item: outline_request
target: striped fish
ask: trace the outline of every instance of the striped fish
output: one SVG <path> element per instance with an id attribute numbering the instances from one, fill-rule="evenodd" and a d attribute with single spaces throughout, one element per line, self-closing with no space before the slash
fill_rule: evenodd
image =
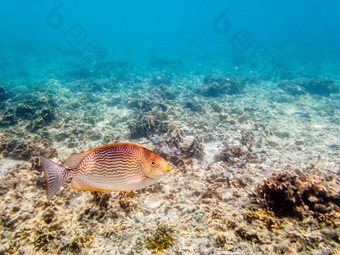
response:
<path id="1" fill-rule="evenodd" d="M 69 168 L 65 168 L 41 156 L 41 161 L 46 179 L 47 189 L 47 199 L 51 199 L 67 179 L 72 179 L 71 184 L 71 188 L 75 190 L 90 191 L 121 191 L 142 189 L 149 186 L 162 178 L 166 173 L 170 171 L 170 167 L 164 159 L 151 151 L 141 146 L 127 143 L 121 143 L 103 146 L 72 155 L 65 161 Z"/>

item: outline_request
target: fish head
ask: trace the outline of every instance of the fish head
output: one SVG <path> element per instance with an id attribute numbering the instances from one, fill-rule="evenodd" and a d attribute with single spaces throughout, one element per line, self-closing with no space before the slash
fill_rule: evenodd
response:
<path id="1" fill-rule="evenodd" d="M 166 160 L 154 153 L 151 153 L 151 154 L 146 163 L 147 165 L 145 170 L 146 175 L 150 178 L 156 178 L 166 174 L 170 172 L 170 167 L 166 161 Z"/>

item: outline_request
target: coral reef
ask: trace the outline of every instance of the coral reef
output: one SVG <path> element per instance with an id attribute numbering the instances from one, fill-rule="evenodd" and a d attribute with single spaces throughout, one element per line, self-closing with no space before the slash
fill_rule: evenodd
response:
<path id="1" fill-rule="evenodd" d="M 243 147 L 237 146 L 226 146 L 220 153 L 215 156 L 218 161 L 222 161 L 226 163 L 231 164 L 240 163 L 240 161 L 244 162 L 248 162 L 252 160 L 254 156 L 251 152 L 247 151 L 244 151 Z M 252 143 L 248 140 L 244 142 L 250 147 L 252 146 Z"/>
<path id="2" fill-rule="evenodd" d="M 89 208 L 86 208 L 79 216 L 78 221 L 91 221 L 96 220 L 97 222 L 101 222 L 105 221 L 107 217 L 114 219 L 118 217 L 117 210 L 119 209 L 128 214 L 136 209 L 137 207 L 136 203 L 132 202 L 138 197 L 138 193 L 134 191 L 114 193 L 106 192 L 98 192 L 94 191 L 96 192 L 91 192 L 92 198 L 93 199 L 89 202 L 93 205 Z"/>
<path id="3" fill-rule="evenodd" d="M 131 108 L 135 108 L 142 112 L 148 112 L 152 111 L 152 110 L 155 105 L 152 101 L 148 100 L 140 99 L 133 99 L 128 101 L 128 107 Z"/>
<path id="4" fill-rule="evenodd" d="M 304 95 L 308 93 L 313 94 L 325 96 L 329 96 L 331 94 L 338 93 L 339 91 L 339 85 L 334 82 L 333 80 L 327 79 L 296 79 L 294 80 L 289 80 L 281 81 L 278 85 L 279 87 L 289 94 L 294 95 Z"/>
<path id="5" fill-rule="evenodd" d="M 8 93 L 5 88 L 5 87 L 0 85 L 0 103 L 8 99 L 9 97 Z"/>
<path id="6" fill-rule="evenodd" d="M 243 129 L 242 128 L 241 135 L 241 144 L 246 146 L 249 151 L 252 151 L 254 149 L 256 141 L 255 139 L 255 135 L 251 130 Z"/>
<path id="7" fill-rule="evenodd" d="M 202 94 L 209 97 L 215 97 L 226 94 L 232 95 L 233 94 L 237 94 L 242 92 L 244 88 L 244 86 L 240 80 L 238 79 L 233 78 L 229 78 L 222 76 L 210 75 L 206 75 L 204 78 L 203 82 L 205 86 L 201 91 Z"/>
<path id="8" fill-rule="evenodd" d="M 161 134 L 165 133 L 171 130 L 171 125 L 168 118 L 167 114 L 162 112 L 151 112 L 153 113 L 144 114 L 140 114 L 133 123 L 129 126 L 131 133 L 131 138 L 136 138 L 145 137 L 150 138 L 154 135 Z"/>
<path id="9" fill-rule="evenodd" d="M 250 224 L 254 221 L 258 220 L 262 221 L 264 226 L 270 231 L 272 231 L 280 229 L 282 225 L 282 220 L 276 219 L 274 213 L 271 211 L 266 211 L 257 209 L 251 206 L 246 209 L 243 215 L 246 221 Z"/>
<path id="10" fill-rule="evenodd" d="M 154 141 L 157 142 L 157 147 L 155 148 L 155 152 L 163 157 L 169 161 L 177 165 L 177 162 L 183 158 L 184 156 L 181 149 L 181 145 L 184 141 L 185 133 L 177 128 L 174 128 L 174 129 L 166 133 L 165 136 L 161 138 L 157 136 L 157 140 Z"/>
<path id="11" fill-rule="evenodd" d="M 318 219 L 322 215 L 333 215 L 340 207 L 340 190 L 330 186 L 331 182 L 315 176 L 310 176 L 302 174 L 299 176 L 288 172 L 283 173 L 273 174 L 273 176 L 267 179 L 261 184 L 258 185 L 256 189 L 257 197 L 262 199 L 267 209 L 274 212 L 277 216 L 295 216 L 301 219 L 311 216 Z"/>
<path id="12" fill-rule="evenodd" d="M 1 112 L 0 115 L 1 122 L 0 126 L 10 126 L 14 125 L 19 122 L 22 125 L 26 126 L 26 129 L 33 132 L 37 130 L 45 127 L 51 125 L 53 121 L 57 119 L 57 105 L 56 100 L 52 97 L 48 95 L 41 96 L 34 94 L 29 96 L 28 95 L 22 98 L 18 97 L 13 99 L 14 101 L 19 99 L 19 103 L 15 107 L 11 106 L 7 107 L 5 111 Z"/>
<path id="13" fill-rule="evenodd" d="M 181 152 L 186 156 L 184 157 L 190 158 L 194 157 L 195 158 L 202 159 L 204 156 L 204 140 L 203 136 L 197 136 L 192 139 L 194 140 L 186 138 L 181 146 Z"/>
<path id="14" fill-rule="evenodd" d="M 332 80 L 328 79 L 323 79 L 315 80 L 311 79 L 313 80 L 308 80 L 302 83 L 301 82 L 301 87 L 302 87 L 307 90 L 310 94 L 316 94 L 321 95 L 328 96 L 333 93 L 338 93 L 339 89 L 339 85 L 337 84 Z"/>
<path id="15" fill-rule="evenodd" d="M 220 193 L 215 189 L 211 186 L 208 186 L 207 190 L 203 191 L 201 195 L 202 198 L 204 203 L 208 203 L 208 204 L 212 202 L 211 199 L 215 199 L 219 201 L 223 200 L 222 199 L 222 194 Z M 208 199 L 210 200 L 207 200 Z"/>
<path id="16" fill-rule="evenodd" d="M 220 248 L 223 248 L 226 244 L 228 241 L 226 237 L 227 236 L 221 235 L 219 235 L 216 239 L 216 246 Z"/>
<path id="17" fill-rule="evenodd" d="M 165 136 L 157 140 L 157 147 L 154 151 L 177 166 L 181 165 L 184 161 L 188 162 L 194 158 L 199 159 L 203 159 L 205 154 L 204 147 L 204 140 L 203 136 L 197 136 L 195 137 L 191 136 L 187 136 L 182 130 L 174 129 L 167 132 Z M 186 163 L 184 167 L 191 165 Z"/>
<path id="18" fill-rule="evenodd" d="M 4 112 L 0 113 L 0 127 L 3 126 L 11 126 L 17 123 L 15 115 L 15 111 L 12 109 L 6 109 Z"/>
<path id="19" fill-rule="evenodd" d="M 291 80 L 287 80 L 283 81 L 280 81 L 278 85 L 278 87 L 287 93 L 294 96 L 304 95 L 308 94 L 307 93 L 300 85 L 295 82 Z"/>
<path id="20" fill-rule="evenodd" d="M 43 139 L 39 136 L 34 136 L 36 137 L 29 138 L 25 141 L 26 140 L 20 140 L 12 138 L 8 138 L 7 134 L 1 134 L 0 150 L 0 154 L 4 157 L 10 157 L 15 159 L 24 160 L 28 161 L 34 158 L 34 157 L 42 155 L 49 158 L 57 157 L 58 153 L 56 149 L 51 147 L 51 143 L 48 139 Z"/>
<path id="21" fill-rule="evenodd" d="M 172 100 L 176 99 L 177 95 L 170 89 L 169 85 L 163 83 L 161 84 L 155 88 L 152 89 L 151 93 L 151 97 L 154 99 L 161 99 L 161 101 L 168 100 Z"/>
<path id="22" fill-rule="evenodd" d="M 84 248 L 90 246 L 91 246 L 92 242 L 94 239 L 94 237 L 90 236 L 87 236 L 83 237 L 78 237 L 74 238 L 74 240 L 69 244 L 69 248 L 71 252 L 80 252 L 82 248 Z"/>
<path id="23" fill-rule="evenodd" d="M 172 246 L 174 242 L 174 238 L 173 235 L 174 229 L 170 227 L 165 225 L 162 225 L 157 228 L 156 232 L 153 236 L 153 237 L 147 239 L 147 246 L 151 249 L 153 253 L 161 253 L 165 250 Z"/>
<path id="24" fill-rule="evenodd" d="M 185 103 L 185 107 L 188 108 L 194 112 L 205 113 L 205 110 L 203 105 L 202 102 L 201 102 L 196 98 L 191 99 L 193 100 L 188 101 Z"/>

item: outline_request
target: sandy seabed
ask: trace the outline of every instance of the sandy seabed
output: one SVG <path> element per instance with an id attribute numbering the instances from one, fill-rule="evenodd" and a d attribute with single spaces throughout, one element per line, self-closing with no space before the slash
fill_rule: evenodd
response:
<path id="1" fill-rule="evenodd" d="M 336 88 L 325 94 L 322 86 L 329 88 L 329 80 L 296 77 L 283 80 L 272 80 L 256 75 L 227 76 L 221 72 L 204 71 L 185 73 L 166 71 L 146 71 L 114 63 L 90 69 L 76 69 L 63 73 L 56 73 L 55 77 L 28 83 L 3 84 L 1 92 L 0 166 L 1 170 L 0 211 L 0 254 L 149 254 L 153 253 L 182 254 L 340 254 L 340 171 L 339 166 L 340 146 L 339 113 L 340 97 Z M 139 191 L 111 193 L 72 191 L 68 182 L 50 202 L 45 197 L 45 182 L 38 156 L 43 155 L 62 165 L 69 154 L 116 142 L 130 142 L 147 147 L 165 158 L 172 167 L 172 172 L 158 183 Z M 279 205 L 270 199 L 269 195 L 280 199 Z"/>

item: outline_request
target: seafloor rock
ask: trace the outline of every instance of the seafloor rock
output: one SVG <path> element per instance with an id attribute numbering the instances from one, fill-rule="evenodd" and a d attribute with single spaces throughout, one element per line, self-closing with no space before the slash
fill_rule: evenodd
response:
<path id="1" fill-rule="evenodd" d="M 222 161 L 227 163 L 232 164 L 242 161 L 248 162 L 254 158 L 254 156 L 251 152 L 247 151 L 243 151 L 245 150 L 241 147 L 239 146 L 230 146 L 232 147 L 226 146 L 218 155 L 217 153 L 216 158 L 218 161 Z"/>
<path id="2" fill-rule="evenodd" d="M 333 81 L 329 79 L 297 79 L 293 80 L 286 80 L 279 83 L 278 86 L 280 88 L 289 94 L 294 95 L 304 95 L 308 93 L 311 94 L 315 94 L 324 96 L 328 96 L 331 94 L 338 93 L 339 91 L 339 85 L 337 84 Z"/>
<path id="3" fill-rule="evenodd" d="M 3 86 L 0 86 L 0 103 L 8 99 L 9 97 L 9 96 L 6 90 Z"/>
<path id="4" fill-rule="evenodd" d="M 36 111 L 36 110 L 33 106 L 25 104 L 19 104 L 16 108 L 15 113 L 16 117 L 23 119 L 30 119 L 32 118 Z"/>
<path id="5" fill-rule="evenodd" d="M 172 82 L 172 78 L 169 74 L 163 73 L 159 73 L 155 75 L 154 75 L 151 80 L 151 85 L 156 86 L 162 85 L 169 86 L 170 86 Z"/>
<path id="6" fill-rule="evenodd" d="M 165 100 L 174 100 L 176 98 L 176 94 L 169 89 L 169 85 L 164 84 L 160 84 L 157 88 L 152 89 L 152 91 L 151 93 L 153 98 L 159 98 Z"/>
<path id="7" fill-rule="evenodd" d="M 149 112 L 153 110 L 160 110 L 164 112 L 167 111 L 168 107 L 168 100 L 172 100 L 176 98 L 176 95 L 171 91 L 164 85 L 160 85 L 159 87 L 155 88 L 152 89 L 151 94 L 148 98 L 143 98 L 139 95 L 135 93 L 129 96 L 133 98 L 128 101 L 128 108 L 132 109 L 136 109 L 143 112 Z M 137 98 L 141 98 L 142 99 L 135 99 Z"/>
<path id="8" fill-rule="evenodd" d="M 224 107 L 222 105 L 215 102 L 211 104 L 212 109 L 216 112 L 221 113 L 225 112 L 224 111 Z"/>
<path id="9" fill-rule="evenodd" d="M 302 85 L 300 86 L 304 88 L 311 94 L 315 94 L 328 96 L 332 93 L 337 93 L 339 90 L 339 85 L 334 82 L 334 81 L 327 79 L 321 79 L 317 80 L 315 79 L 311 79 L 300 83 Z"/>
<path id="10" fill-rule="evenodd" d="M 229 95 L 241 93 L 243 91 L 244 87 L 242 83 L 239 79 L 232 78 L 228 78 L 223 76 L 210 75 L 206 75 L 204 78 L 203 83 L 204 81 L 205 86 L 201 91 L 202 94 L 206 96 L 211 97 L 215 97 L 226 94 L 230 94 Z"/>
<path id="11" fill-rule="evenodd" d="M 28 140 L 19 140 L 12 138 L 8 138 L 4 136 L 1 136 L 0 147 L 0 154 L 4 157 L 10 157 L 14 159 L 23 160 L 29 160 L 36 156 L 43 155 L 49 158 L 58 157 L 57 149 L 51 147 L 51 143 L 46 139 L 42 139 L 38 136 L 32 139 Z"/>
<path id="12" fill-rule="evenodd" d="M 222 194 L 215 189 L 210 185 L 209 185 L 206 190 L 202 192 L 201 196 L 203 204 L 204 203 L 212 203 L 212 199 L 213 200 L 221 201 L 223 197 Z"/>
<path id="13" fill-rule="evenodd" d="M 157 134 L 162 134 L 167 132 L 171 129 L 171 125 L 168 119 L 168 117 L 166 113 L 158 112 L 150 112 L 152 113 L 138 115 L 136 121 L 129 125 L 129 126 L 131 133 L 131 138 L 150 137 Z"/>
<path id="14" fill-rule="evenodd" d="M 110 90 L 114 87 L 115 83 L 115 81 L 111 80 L 112 81 L 108 82 L 101 80 L 85 80 L 87 81 L 86 84 L 85 82 L 86 86 L 85 88 L 89 91 L 93 93 L 104 93 Z M 82 81 L 83 87 L 84 85 L 84 81 L 83 83 Z"/>
<path id="15" fill-rule="evenodd" d="M 183 145 L 181 145 L 181 152 L 188 158 L 194 157 L 195 158 L 202 159 L 204 156 L 205 155 L 204 150 L 204 140 L 203 136 L 195 136 L 193 140 L 189 139 L 191 137 L 187 137 L 183 142 Z"/>
<path id="16" fill-rule="evenodd" d="M 0 211 L 0 232 L 2 239 L 2 244 L 0 248 L 0 254 L 46 254 L 53 250 L 65 250 L 60 254 L 69 254 L 72 250 L 72 240 L 79 241 L 80 247 L 86 247 L 84 244 L 89 237 L 78 232 L 75 239 L 74 234 L 67 234 L 69 227 L 64 225 L 65 217 L 69 217 L 62 207 L 56 206 L 55 202 L 49 202 L 44 199 L 45 189 L 35 185 L 38 179 L 42 179 L 41 171 L 37 171 L 30 169 L 25 166 L 16 165 L 9 174 L 0 180 L 1 187 L 0 194 L 1 198 Z M 60 241 L 63 237 L 64 241 Z"/>
<path id="17" fill-rule="evenodd" d="M 296 216 L 302 219 L 311 216 L 315 218 L 323 217 L 326 219 L 334 218 L 334 214 L 340 207 L 340 191 L 339 187 L 334 187 L 334 185 L 331 181 L 315 176 L 311 176 L 303 174 L 299 175 L 294 175 L 289 172 L 274 174 L 269 178 L 264 180 L 263 183 L 258 185 L 256 189 L 257 197 L 262 201 L 263 201 L 267 209 L 272 211 L 279 216 Z"/>
<path id="18" fill-rule="evenodd" d="M 152 249 L 153 254 L 154 253 L 161 253 L 166 249 L 170 248 L 174 243 L 174 236 L 173 238 L 174 229 L 170 227 L 165 225 L 162 225 L 157 228 L 156 232 L 153 237 L 149 238 L 146 240 L 148 248 Z"/>
<path id="19" fill-rule="evenodd" d="M 243 129 L 241 132 L 241 143 L 247 147 L 249 151 L 253 151 L 252 150 L 255 146 L 256 141 L 255 140 L 255 135 L 252 131 L 247 129 Z"/>
<path id="20" fill-rule="evenodd" d="M 91 205 L 79 214 L 79 221 L 95 220 L 99 222 L 105 221 L 108 217 L 114 219 L 118 218 L 118 213 L 120 209 L 125 213 L 129 213 L 137 208 L 137 204 L 133 202 L 138 196 L 138 191 L 129 191 L 127 192 L 112 193 L 106 192 L 91 192 L 93 199 L 89 202 Z"/>
<path id="21" fill-rule="evenodd" d="M 155 137 L 158 139 L 154 139 L 154 142 L 158 144 L 157 145 L 154 152 L 163 157 L 167 160 L 175 164 L 181 157 L 183 157 L 182 153 L 180 149 L 180 145 L 183 141 L 185 136 L 184 132 L 176 128 L 167 133 L 164 137 L 160 138 L 161 137 Z"/>
<path id="22" fill-rule="evenodd" d="M 230 183 L 231 179 L 232 179 L 232 175 L 230 172 L 226 171 L 226 168 L 224 164 L 216 163 L 214 163 L 209 166 L 209 171 L 207 171 L 206 175 L 206 179 L 208 183 L 213 184 L 222 183 L 220 184 L 226 183 Z"/>
<path id="23" fill-rule="evenodd" d="M 54 110 L 49 108 L 45 108 L 47 109 L 44 109 L 39 112 L 39 116 L 35 116 L 37 117 L 31 121 L 31 123 L 26 126 L 26 129 L 31 131 L 35 131 L 48 125 L 52 123 L 52 121 L 56 119 L 56 116 Z"/>
<path id="24" fill-rule="evenodd" d="M 57 107 L 56 100 L 50 96 L 47 95 L 39 96 L 35 94 L 31 94 L 21 98 L 16 98 L 13 100 L 20 100 L 20 103 L 15 106 L 11 106 L 9 105 L 5 111 L 1 113 L 0 118 L 1 122 L 0 126 L 10 126 L 15 124 L 22 120 L 21 125 L 26 126 L 26 129 L 30 131 L 35 131 L 46 126 L 50 125 L 56 118 Z"/>
<path id="25" fill-rule="evenodd" d="M 102 139 L 103 135 L 99 132 L 94 130 L 89 130 L 87 133 L 88 136 L 91 141 L 96 141 Z"/>
<path id="26" fill-rule="evenodd" d="M 167 134 L 160 138 L 155 141 L 157 145 L 155 149 L 155 152 L 167 160 L 183 170 L 192 167 L 192 158 L 203 159 L 205 154 L 204 149 L 204 141 L 203 136 L 186 136 L 185 132 L 176 128 L 172 129 Z"/>
<path id="27" fill-rule="evenodd" d="M 128 101 L 128 108 L 135 108 L 143 112 L 147 112 L 151 111 L 154 106 L 154 103 L 152 101 L 144 99 L 132 99 Z"/>
<path id="28" fill-rule="evenodd" d="M 204 104 L 196 98 L 194 98 L 190 100 L 185 102 L 185 107 L 190 109 L 191 110 L 195 112 L 204 113 L 205 113 Z"/>
<path id="29" fill-rule="evenodd" d="M 111 107 L 114 106 L 119 105 L 122 101 L 122 97 L 119 95 L 113 95 L 113 96 L 105 100 L 106 104 Z"/>
<path id="30" fill-rule="evenodd" d="M 175 164 L 182 156 L 182 154 L 180 150 L 176 147 L 175 146 L 166 144 L 164 141 L 160 141 L 155 149 L 155 153 L 156 153 L 166 159 L 166 160 Z"/>
<path id="31" fill-rule="evenodd" d="M 294 80 L 284 80 L 286 81 L 281 81 L 278 85 L 278 87 L 285 91 L 287 93 L 294 96 L 299 95 L 306 95 L 307 93 L 298 83 L 293 81 Z"/>
<path id="32" fill-rule="evenodd" d="M 156 193 L 157 194 L 150 194 L 144 201 L 144 203 L 149 209 L 154 210 L 162 205 L 163 202 L 164 204 L 164 201 L 160 195 Z"/>
<path id="33" fill-rule="evenodd" d="M 17 120 L 15 115 L 15 111 L 13 109 L 9 109 L 7 110 L 6 110 L 2 113 L 0 113 L 0 126 L 9 126 L 14 125 L 17 121 L 15 120 Z"/>

